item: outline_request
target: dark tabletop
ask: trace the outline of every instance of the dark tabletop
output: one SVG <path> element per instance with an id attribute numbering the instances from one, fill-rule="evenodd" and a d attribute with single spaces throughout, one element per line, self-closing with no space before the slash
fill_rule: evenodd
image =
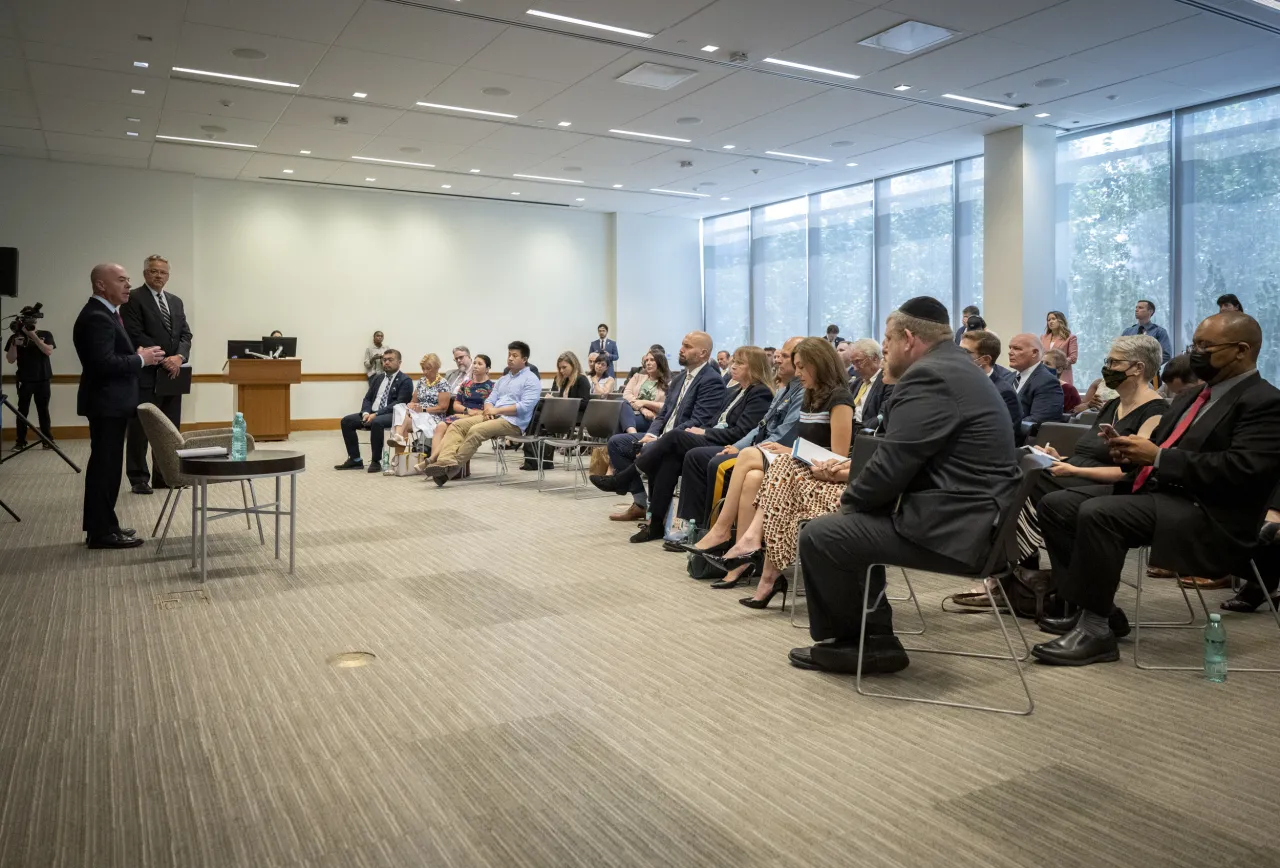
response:
<path id="1" fill-rule="evenodd" d="M 305 456 L 302 452 L 279 450 L 255 450 L 248 453 L 244 461 L 233 461 L 227 456 L 218 456 L 187 458 L 180 458 L 180 472 L 194 476 L 217 477 L 235 477 L 282 474 L 303 470 L 305 466 Z"/>

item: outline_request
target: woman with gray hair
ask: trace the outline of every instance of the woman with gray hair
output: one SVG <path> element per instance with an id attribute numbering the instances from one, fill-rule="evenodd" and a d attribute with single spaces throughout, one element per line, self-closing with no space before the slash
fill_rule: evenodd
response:
<path id="1" fill-rule="evenodd" d="M 1048 494 L 1066 488 L 1119 482 L 1126 472 L 1111 459 L 1108 442 L 1114 436 L 1139 436 L 1149 438 L 1169 405 L 1150 384 L 1161 367 L 1162 351 L 1157 340 L 1145 334 L 1115 338 L 1100 371 L 1105 384 L 1119 395 L 1102 406 L 1091 429 L 1080 437 L 1070 456 L 1062 456 L 1049 441 L 1033 448 L 1058 460 L 1040 477 L 1019 519 L 1018 534 L 1020 569 L 1039 569 L 1039 551 L 1044 546 L 1035 506 Z M 954 595 L 954 603 L 981 608 L 990 607 L 986 593 L 980 586 L 969 593 Z"/>

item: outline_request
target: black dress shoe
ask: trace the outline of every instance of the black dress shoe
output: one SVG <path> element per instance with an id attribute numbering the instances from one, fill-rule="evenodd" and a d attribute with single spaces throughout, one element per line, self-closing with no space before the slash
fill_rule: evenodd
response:
<path id="1" fill-rule="evenodd" d="M 149 495 L 153 494 L 153 490 L 147 483 L 143 482 L 144 483 L 136 483 L 131 486 L 132 493 L 140 495 Z"/>
<path id="2" fill-rule="evenodd" d="M 829 644 L 820 644 L 807 648 L 792 649 L 789 656 L 791 664 L 800 668 L 839 674 L 857 674 L 858 644 L 856 640 Z M 863 675 L 889 674 L 908 668 L 909 659 L 899 640 L 893 635 L 867 636 L 862 665 Z"/>
<path id="3" fill-rule="evenodd" d="M 117 549 L 137 547 L 143 545 L 143 540 L 132 537 L 125 536 L 119 533 L 112 533 L 101 537 L 88 539 L 87 544 L 88 549 Z"/>
<path id="4" fill-rule="evenodd" d="M 370 463 L 367 472 L 370 473 L 380 473 L 383 468 L 379 462 L 374 461 Z"/>
<path id="5" fill-rule="evenodd" d="M 120 528 L 115 532 L 122 536 L 129 537 L 136 537 L 136 530 L 132 528 Z"/>
<path id="6" fill-rule="evenodd" d="M 702 553 L 705 559 L 714 566 L 727 572 L 747 564 L 754 564 L 758 570 L 763 567 L 764 553 L 760 548 L 744 556 L 727 557 Z"/>
<path id="7" fill-rule="evenodd" d="M 665 551 L 676 553 L 685 553 L 685 549 L 682 544 L 674 541 L 664 540 L 662 548 Z"/>
<path id="8" fill-rule="evenodd" d="M 608 492 L 616 493 L 617 491 L 614 481 L 615 477 L 611 476 L 591 475 L 589 480 L 593 486 L 600 490 Z"/>
<path id="9" fill-rule="evenodd" d="M 340 464 L 334 465 L 334 470 L 362 469 L 364 465 L 362 459 L 349 459 Z"/>
<path id="10" fill-rule="evenodd" d="M 1119 660 L 1119 655 L 1116 636 L 1110 633 L 1104 636 L 1093 636 L 1078 627 L 1050 642 L 1034 645 L 1031 654 L 1040 662 L 1052 665 L 1081 666 L 1104 662 L 1114 662 Z"/>
<path id="11" fill-rule="evenodd" d="M 1220 603 L 1220 608 L 1226 611 L 1241 613 L 1250 613 L 1265 605 L 1265 598 L 1264 593 L 1256 582 L 1248 582 L 1233 597 Z M 1273 605 L 1280 610 L 1280 596 L 1274 596 L 1272 600 Z"/>
<path id="12" fill-rule="evenodd" d="M 662 539 L 662 535 L 652 536 L 648 527 L 643 527 L 629 538 L 630 543 L 642 543 Z"/>
<path id="13" fill-rule="evenodd" d="M 1043 617 L 1037 622 L 1042 632 L 1057 635 L 1063 635 L 1075 629 L 1079 622 L 1080 612 L 1069 616 L 1058 618 Z M 1110 629 L 1117 639 L 1128 635 L 1131 631 L 1131 627 L 1123 610 L 1114 606 L 1108 620 Z"/>

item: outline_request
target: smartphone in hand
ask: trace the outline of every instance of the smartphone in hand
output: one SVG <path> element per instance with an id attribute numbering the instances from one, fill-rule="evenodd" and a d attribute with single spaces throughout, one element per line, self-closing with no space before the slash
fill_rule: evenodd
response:
<path id="1" fill-rule="evenodd" d="M 1108 423 L 1099 423 L 1099 434 L 1105 439 L 1109 440 L 1119 436 L 1118 433 L 1112 424 Z"/>

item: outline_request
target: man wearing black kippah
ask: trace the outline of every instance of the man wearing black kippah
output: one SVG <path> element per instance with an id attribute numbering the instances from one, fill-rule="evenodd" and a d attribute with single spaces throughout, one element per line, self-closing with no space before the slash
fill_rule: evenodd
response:
<path id="1" fill-rule="evenodd" d="M 856 673 L 864 583 L 870 563 L 885 563 L 942 572 L 966 572 L 977 568 L 988 552 L 993 524 L 1012 504 L 1020 476 L 1007 408 L 991 381 L 954 342 L 946 307 L 933 298 L 919 297 L 909 300 L 888 317 L 884 344 L 887 373 L 897 381 L 880 446 L 855 479 L 847 480 L 848 464 L 814 471 L 828 481 L 849 480 L 838 511 L 810 521 L 800 535 L 799 548 L 809 606 L 813 647 L 792 649 L 790 659 L 796 667 L 832 672 Z M 906 653 L 893 633 L 892 610 L 883 597 L 884 571 L 878 567 L 870 576 L 873 611 L 868 615 L 863 674 L 895 672 L 908 666 Z"/>

